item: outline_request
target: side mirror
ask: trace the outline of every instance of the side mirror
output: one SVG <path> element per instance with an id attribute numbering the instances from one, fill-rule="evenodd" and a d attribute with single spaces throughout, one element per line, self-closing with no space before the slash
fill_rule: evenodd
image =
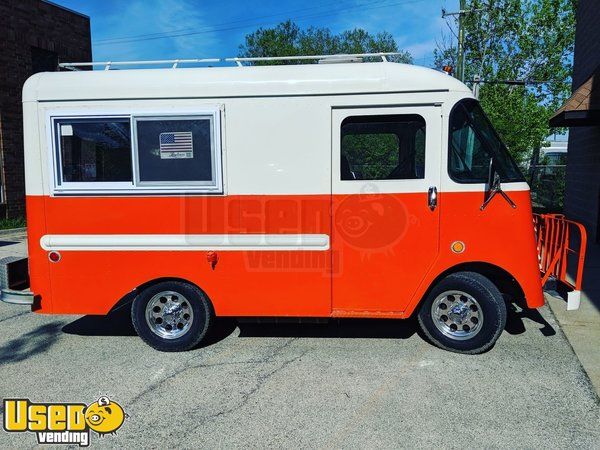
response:
<path id="1" fill-rule="evenodd" d="M 489 164 L 488 178 L 486 186 L 486 190 L 485 197 L 484 201 L 479 210 L 484 210 L 491 201 L 495 196 L 496 194 L 500 194 L 510 205 L 513 209 L 516 208 L 516 205 L 501 188 L 501 179 L 500 175 L 496 169 L 494 158 L 492 157 Z"/>
<path id="2" fill-rule="evenodd" d="M 501 180 L 500 176 L 497 171 L 495 166 L 494 157 L 490 158 L 488 173 L 488 178 L 486 186 L 486 190 L 485 201 L 492 196 L 494 191 L 501 190 Z"/>

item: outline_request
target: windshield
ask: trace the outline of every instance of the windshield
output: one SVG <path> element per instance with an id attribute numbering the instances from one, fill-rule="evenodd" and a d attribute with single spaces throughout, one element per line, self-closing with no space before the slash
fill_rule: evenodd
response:
<path id="1" fill-rule="evenodd" d="M 518 167 L 497 134 L 477 101 L 470 99 L 465 99 L 457 104 L 453 109 L 450 118 L 449 167 L 450 178 L 459 183 L 486 183 L 488 176 L 490 159 L 494 157 L 495 167 L 503 182 L 518 182 L 525 181 Z"/>

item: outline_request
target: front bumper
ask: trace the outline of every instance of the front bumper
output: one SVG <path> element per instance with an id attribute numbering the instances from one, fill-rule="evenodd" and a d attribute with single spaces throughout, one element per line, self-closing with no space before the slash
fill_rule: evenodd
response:
<path id="1" fill-rule="evenodd" d="M 0 301 L 11 304 L 28 305 L 30 306 L 33 305 L 34 299 L 34 295 L 31 291 L 25 290 L 21 291 L 8 289 L 2 289 L 0 292 Z"/>
<path id="2" fill-rule="evenodd" d="M 569 291 L 567 294 L 567 309 L 568 311 L 572 310 L 576 310 L 579 309 L 580 305 L 581 291 L 577 290 L 572 290 L 574 291 Z"/>

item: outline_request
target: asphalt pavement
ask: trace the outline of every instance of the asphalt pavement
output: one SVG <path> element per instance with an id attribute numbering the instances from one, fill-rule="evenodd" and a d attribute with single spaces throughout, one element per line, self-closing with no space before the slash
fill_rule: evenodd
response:
<path id="1" fill-rule="evenodd" d="M 121 404 L 128 416 L 116 435 L 92 436 L 92 448 L 290 447 L 331 448 L 347 447 L 535 448 L 600 448 L 600 401 L 580 363 L 549 309 L 528 312 L 513 308 L 506 329 L 495 347 L 483 355 L 469 356 L 441 351 L 421 339 L 414 321 L 374 320 L 332 321 L 326 324 L 255 324 L 221 320 L 204 347 L 185 353 L 160 353 L 145 345 L 135 334 L 123 309 L 108 317 L 38 315 L 21 306 L 0 304 L 0 393 L 2 398 L 27 398 L 34 402 L 92 402 L 104 394 Z M 34 447 L 36 442 L 35 434 L 0 432 L 0 448 Z M 0 246 L 0 256 L 24 250 L 23 243 Z"/>

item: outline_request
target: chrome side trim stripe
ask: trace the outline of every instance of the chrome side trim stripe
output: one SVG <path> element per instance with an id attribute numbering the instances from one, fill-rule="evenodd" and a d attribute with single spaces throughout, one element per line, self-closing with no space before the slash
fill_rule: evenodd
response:
<path id="1" fill-rule="evenodd" d="M 142 234 L 134 235 L 45 235 L 40 240 L 41 247 L 47 251 L 186 251 L 209 250 L 236 251 L 244 250 L 271 251 L 324 251 L 329 249 L 330 245 L 329 235 L 323 234 L 162 234 L 158 235 Z"/>

